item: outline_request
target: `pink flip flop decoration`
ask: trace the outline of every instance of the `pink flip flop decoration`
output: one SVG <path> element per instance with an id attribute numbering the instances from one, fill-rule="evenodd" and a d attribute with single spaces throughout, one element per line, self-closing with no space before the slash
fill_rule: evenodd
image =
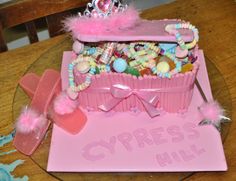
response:
<path id="1" fill-rule="evenodd" d="M 30 155 L 34 152 L 41 142 L 51 122 L 49 119 L 52 119 L 54 123 L 66 131 L 71 134 L 77 134 L 84 126 L 86 122 L 86 117 L 82 111 L 76 107 L 76 109 L 64 115 L 57 114 L 53 109 L 52 101 L 56 94 L 58 94 L 61 90 L 61 80 L 60 75 L 57 71 L 53 70 L 46 70 L 41 78 L 34 74 L 30 73 L 24 76 L 20 81 L 20 85 L 25 91 L 32 99 L 30 106 L 24 108 L 21 114 L 17 120 L 16 127 L 16 134 L 13 143 L 17 150 L 27 155 Z"/>

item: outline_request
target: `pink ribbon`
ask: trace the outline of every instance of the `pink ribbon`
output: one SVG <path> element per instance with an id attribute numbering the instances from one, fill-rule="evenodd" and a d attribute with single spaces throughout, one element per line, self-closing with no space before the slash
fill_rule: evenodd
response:
<path id="1" fill-rule="evenodd" d="M 159 111 L 155 107 L 158 101 L 159 101 L 157 96 L 155 92 L 148 92 L 144 89 L 132 89 L 129 87 L 124 85 L 118 84 L 114 84 L 110 89 L 110 91 L 113 97 L 112 99 L 105 103 L 99 106 L 100 109 L 107 112 L 114 108 L 118 103 L 132 95 L 133 95 L 137 96 L 142 103 L 144 107 L 150 116 L 153 117 L 160 115 Z"/>

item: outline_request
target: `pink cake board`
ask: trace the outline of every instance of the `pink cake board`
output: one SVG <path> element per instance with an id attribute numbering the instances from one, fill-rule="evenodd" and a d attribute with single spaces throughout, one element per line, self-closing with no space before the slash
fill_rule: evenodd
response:
<path id="1" fill-rule="evenodd" d="M 197 107 L 203 102 L 199 92 L 195 87 L 192 101 L 188 111 L 185 115 L 164 113 L 162 116 L 151 119 L 146 112 L 132 113 L 133 112 L 119 113 L 86 112 L 88 117 L 88 121 L 84 128 L 79 134 L 74 136 L 67 133 L 54 124 L 53 130 L 47 170 L 51 172 L 178 172 L 201 171 L 226 171 L 227 167 L 221 140 L 219 132 L 212 126 L 198 126 Z M 211 100 L 212 96 L 204 59 L 202 50 L 200 51 L 201 67 L 198 75 L 198 79 L 207 97 Z M 71 52 L 65 52 L 63 59 L 63 68 L 62 73 L 67 71 L 65 66 L 70 62 L 71 56 Z M 66 88 L 68 84 L 66 77 L 63 77 L 63 88 Z"/>

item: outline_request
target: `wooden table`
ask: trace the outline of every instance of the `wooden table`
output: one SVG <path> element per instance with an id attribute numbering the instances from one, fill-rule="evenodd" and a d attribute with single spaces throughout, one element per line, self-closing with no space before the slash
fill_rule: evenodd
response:
<path id="1" fill-rule="evenodd" d="M 236 12 L 236 2 L 228 0 L 219 0 L 215 1 L 209 0 L 180 0 L 175 2 L 145 11 L 142 16 L 148 19 L 179 18 L 189 21 L 198 27 L 200 32 L 200 42 L 199 46 L 203 49 L 207 58 L 207 66 L 212 85 L 213 93 L 225 107 L 230 110 L 229 114 L 233 121 L 231 126 L 225 126 L 224 139 L 224 149 L 229 169 L 227 172 L 185 173 L 148 173 L 126 174 L 112 174 L 108 173 L 100 174 L 85 174 L 56 173 L 50 174 L 44 170 L 46 162 L 48 146 L 50 139 L 50 134 L 46 140 L 32 157 L 27 157 L 17 152 L 4 156 L 0 156 L 0 163 L 10 163 L 18 159 L 27 160 L 24 164 L 16 168 L 14 175 L 19 176 L 28 175 L 31 180 L 60 180 L 124 180 L 179 180 L 184 178 L 187 180 L 233 180 L 236 176 L 236 159 L 235 155 L 236 147 L 235 141 L 236 131 L 236 113 L 234 112 L 236 104 Z M 52 39 L 0 54 L 0 131 L 0 135 L 6 135 L 13 129 L 14 121 L 19 105 L 26 101 L 21 91 L 17 86 L 17 82 L 25 72 L 33 71 L 40 72 L 44 68 L 51 65 L 52 67 L 57 66 L 61 59 L 62 51 L 66 49 L 70 49 L 70 42 L 67 35 L 63 35 Z M 13 149 L 12 144 L 6 144 L 0 151 L 7 151 Z M 42 64 L 49 61 L 47 66 Z"/>

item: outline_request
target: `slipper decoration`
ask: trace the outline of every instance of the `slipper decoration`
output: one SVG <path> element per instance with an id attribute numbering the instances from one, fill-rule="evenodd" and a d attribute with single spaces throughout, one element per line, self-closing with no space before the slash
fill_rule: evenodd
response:
<path id="1" fill-rule="evenodd" d="M 24 89 L 26 93 L 32 100 L 30 106 L 25 107 L 17 120 L 16 125 L 16 134 L 13 143 L 17 150 L 27 155 L 31 155 L 36 149 L 39 145 L 44 137 L 51 122 L 50 119 L 61 128 L 67 132 L 71 134 L 76 134 L 81 131 L 85 124 L 87 119 L 83 112 L 78 108 L 78 103 L 69 99 L 69 98 L 64 95 L 64 93 L 59 94 L 61 91 L 61 82 L 60 73 L 54 70 L 46 70 L 43 74 L 41 78 L 33 73 L 26 74 L 19 82 L 20 86 Z M 65 106 L 69 107 L 65 110 L 61 111 Z M 57 94 L 60 95 L 53 101 Z M 64 104 L 61 108 L 58 104 Z"/>
<path id="2" fill-rule="evenodd" d="M 22 87 L 28 89 L 25 89 L 28 95 L 32 96 L 32 100 L 30 104 L 27 109 L 23 110 L 23 111 L 17 120 L 16 127 L 16 134 L 14 138 L 13 144 L 17 150 L 27 155 L 31 155 L 36 149 L 39 145 L 44 137 L 50 125 L 49 119 L 45 119 L 47 114 L 47 110 L 55 91 L 57 87 L 60 82 L 60 74 L 57 72 L 52 70 L 48 70 L 44 72 L 41 78 L 30 76 L 33 74 L 25 75 L 19 82 Z M 37 87 L 33 80 L 35 79 L 38 82 Z M 42 119 L 38 118 L 42 115 L 46 116 Z M 40 126 L 40 120 L 43 120 L 43 122 Z"/>
<path id="3" fill-rule="evenodd" d="M 16 123 L 16 130 L 22 133 L 26 133 L 25 134 L 35 131 L 33 132 L 39 132 L 44 126 L 45 128 L 46 122 L 47 124 L 47 119 L 45 115 L 41 114 L 40 114 L 36 111 L 31 108 L 30 108 L 26 106 L 21 113 Z"/>
<path id="4" fill-rule="evenodd" d="M 74 135 L 79 133 L 85 125 L 85 124 L 87 120 L 86 116 L 78 107 L 78 102 L 79 101 L 70 99 L 67 94 L 63 91 L 59 94 L 58 94 L 53 103 L 52 109 L 51 107 L 49 111 L 49 116 L 57 126 L 58 126 L 67 132 Z"/>
<path id="5" fill-rule="evenodd" d="M 73 100 L 68 97 L 64 91 L 61 92 L 61 85 L 59 80 L 56 85 L 54 92 L 56 98 L 53 102 L 53 106 L 49 106 L 48 115 L 57 125 L 67 132 L 71 134 L 76 134 L 82 129 L 86 122 L 86 117 L 83 112 L 79 109 L 78 108 L 78 101 Z M 33 73 L 29 73 L 22 78 L 19 83 L 22 88 L 23 88 L 27 95 L 32 98 L 34 95 L 40 79 L 40 77 Z M 53 70 L 48 70 L 44 72 L 53 72 L 56 72 Z M 58 75 L 59 77 L 59 73 L 57 73 Z"/>
<path id="6" fill-rule="evenodd" d="M 198 125 L 201 126 L 207 125 L 211 125 L 215 127 L 220 133 L 221 131 L 221 123 L 226 123 L 230 122 L 230 118 L 226 117 L 224 114 L 225 111 L 224 110 L 219 104 L 217 101 L 208 101 L 200 84 L 196 78 L 195 84 L 199 91 L 204 101 L 204 102 L 198 109 L 201 120 Z"/>
<path id="7" fill-rule="evenodd" d="M 69 114 L 75 111 L 75 110 L 78 106 L 78 104 L 77 100 L 73 100 L 68 97 L 67 93 L 63 92 L 62 92 L 55 98 L 54 103 L 54 111 L 58 114 L 62 115 Z"/>
<path id="8" fill-rule="evenodd" d="M 219 102 L 213 101 L 209 101 L 211 102 L 204 102 L 199 108 L 199 112 L 202 118 L 202 120 L 199 124 L 200 126 L 207 125 L 211 125 L 215 127 L 220 133 L 221 131 L 221 123 L 225 123 L 230 122 L 230 119 L 225 116 L 224 115 L 224 111 L 218 103 Z"/>

